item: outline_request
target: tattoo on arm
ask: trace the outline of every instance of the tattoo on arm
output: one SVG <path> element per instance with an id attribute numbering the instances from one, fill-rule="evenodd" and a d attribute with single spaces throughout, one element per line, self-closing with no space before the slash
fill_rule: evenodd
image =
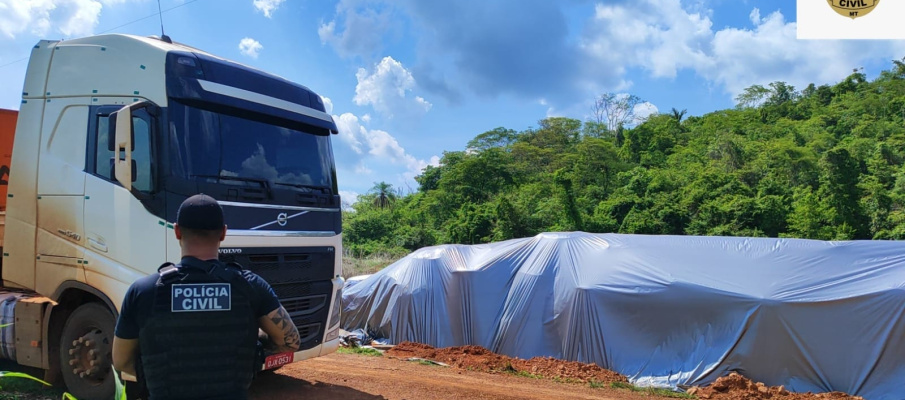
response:
<path id="1" fill-rule="evenodd" d="M 271 321 L 282 331 L 283 337 L 283 346 L 277 345 L 280 351 L 296 351 L 300 346 L 300 337 L 297 329 L 290 317 L 283 307 L 280 307 L 275 315 L 271 317 Z"/>

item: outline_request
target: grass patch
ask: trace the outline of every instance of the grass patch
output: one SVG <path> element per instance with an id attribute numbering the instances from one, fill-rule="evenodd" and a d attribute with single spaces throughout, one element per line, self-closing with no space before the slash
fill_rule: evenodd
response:
<path id="1" fill-rule="evenodd" d="M 0 400 L 60 399 L 63 391 L 42 384 L 28 379 L 6 377 L 0 379 Z"/>
<path id="2" fill-rule="evenodd" d="M 437 367 L 449 367 L 446 364 L 426 359 L 418 358 L 410 358 L 406 360 L 409 362 L 414 362 L 419 364 L 420 365 L 432 366 Z"/>
<path id="3" fill-rule="evenodd" d="M 605 383 L 594 380 L 590 380 L 588 383 L 591 388 L 602 388 L 606 387 Z"/>
<path id="4" fill-rule="evenodd" d="M 610 386 L 616 389 L 627 389 L 636 392 L 640 392 L 662 397 L 690 399 L 696 399 L 696 396 L 681 392 L 677 392 L 669 389 L 645 387 L 640 387 L 624 382 L 613 382 Z"/>
<path id="5" fill-rule="evenodd" d="M 543 379 L 544 377 L 540 375 L 533 374 L 529 372 L 525 371 L 516 371 L 512 373 L 517 376 L 528 378 L 537 379 Z"/>
<path id="6" fill-rule="evenodd" d="M 621 382 L 612 382 L 610 386 L 615 389 L 628 389 L 632 390 L 641 389 L 629 383 Z"/>
<path id="7" fill-rule="evenodd" d="M 382 356 L 381 352 L 377 350 L 372 348 L 358 347 L 353 348 L 339 347 L 337 350 L 338 353 L 347 354 L 355 354 L 367 356 L 371 356 L 378 357 Z"/>
<path id="8" fill-rule="evenodd" d="M 356 257 L 349 255 L 344 255 L 342 259 L 343 268 L 342 273 L 344 278 L 347 279 L 354 276 L 372 274 L 377 272 L 401 258 L 401 256 L 380 253 L 382 254 L 375 254 L 363 257 Z"/>
<path id="9" fill-rule="evenodd" d="M 62 388 L 51 387 L 29 379 L 11 376 L 8 375 L 4 377 L 0 377 L 0 400 L 42 400 L 46 399 L 55 400 L 61 399 L 63 392 Z M 43 373 L 41 369 L 26 367 L 22 366 L 8 360 L 0 360 L 0 370 L 3 374 L 14 373 L 20 373 L 27 374 L 33 377 L 41 378 Z"/>

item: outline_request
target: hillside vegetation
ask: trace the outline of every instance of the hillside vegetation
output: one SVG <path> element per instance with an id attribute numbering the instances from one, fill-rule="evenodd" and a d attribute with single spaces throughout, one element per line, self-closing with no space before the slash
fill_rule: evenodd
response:
<path id="1" fill-rule="evenodd" d="M 865 239 L 902 239 L 905 235 L 905 63 L 898 61 L 871 82 L 858 70 L 836 85 L 809 86 L 801 91 L 783 82 L 752 86 L 737 98 L 739 107 L 684 119 L 685 110 L 656 115 L 629 129 L 610 120 L 581 121 L 567 118 L 549 118 L 539 121 L 538 127 L 522 131 L 499 128 L 477 135 L 464 151 L 444 151 L 439 167 L 429 167 L 416 179 L 420 185 L 416 192 L 404 194 L 385 183 L 378 183 L 344 215 L 344 241 L 349 254 L 357 257 L 380 253 L 398 256 L 424 246 L 445 243 L 481 243 L 530 236 L 547 231 L 568 231 L 806 238 L 830 240 Z"/>

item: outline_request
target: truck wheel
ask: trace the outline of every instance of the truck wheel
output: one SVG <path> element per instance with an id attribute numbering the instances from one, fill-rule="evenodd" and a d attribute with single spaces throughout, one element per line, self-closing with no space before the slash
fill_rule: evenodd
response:
<path id="1" fill-rule="evenodd" d="M 112 348 L 115 320 L 110 311 L 104 306 L 97 303 L 88 303 L 77 308 L 68 318 L 64 325 L 61 335 L 59 361 L 62 377 L 69 392 L 79 399 L 88 400 L 105 400 L 113 398 L 115 387 L 112 365 Z"/>

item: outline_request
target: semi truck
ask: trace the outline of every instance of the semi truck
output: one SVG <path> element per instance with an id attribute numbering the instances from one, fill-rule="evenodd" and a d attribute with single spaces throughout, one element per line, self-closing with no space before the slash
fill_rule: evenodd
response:
<path id="1" fill-rule="evenodd" d="M 114 390 L 111 350 L 115 321 L 126 290 L 136 279 L 156 272 L 161 263 L 180 260 L 180 246 L 173 233 L 177 208 L 184 199 L 202 192 L 220 202 L 228 229 L 219 254 L 223 261 L 236 262 L 268 281 L 300 332 L 301 346 L 297 352 L 269 355 L 260 368 L 269 369 L 334 352 L 338 346 L 341 287 L 341 211 L 331 139 L 338 129 L 319 94 L 285 79 L 162 37 L 109 34 L 62 41 L 40 40 L 31 51 L 18 111 L 0 110 L 0 244 L 2 248 L 0 307 L 0 331 L 0 356 L 26 366 L 43 368 L 47 380 L 64 383 L 69 392 L 81 399 L 109 399 Z"/>

